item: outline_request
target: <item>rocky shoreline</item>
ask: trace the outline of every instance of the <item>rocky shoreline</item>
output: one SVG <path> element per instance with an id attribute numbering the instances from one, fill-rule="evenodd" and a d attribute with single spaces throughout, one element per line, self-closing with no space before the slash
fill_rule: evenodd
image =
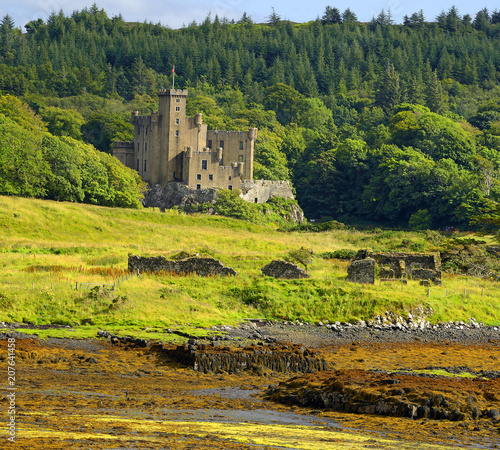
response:
<path id="1" fill-rule="evenodd" d="M 431 324 L 425 316 L 409 314 L 406 319 L 388 312 L 385 316 L 378 316 L 371 320 L 353 323 L 329 322 L 313 324 L 299 321 L 271 321 L 263 319 L 249 319 L 236 326 L 224 325 L 211 327 L 210 331 L 216 333 L 205 340 L 215 345 L 227 345 L 226 341 L 231 341 L 234 346 L 240 341 L 261 341 L 266 344 L 282 341 L 286 341 L 312 348 L 336 345 L 347 345 L 353 342 L 361 343 L 404 342 L 440 343 L 447 342 L 468 345 L 472 345 L 500 341 L 500 326 L 487 326 L 471 317 L 468 322 L 458 321 Z M 21 323 L 0 323 L 0 339 L 13 338 L 39 338 L 36 334 L 23 333 L 22 329 L 72 328 L 64 325 L 36 325 Z M 112 343 L 121 343 L 133 342 L 135 338 L 115 336 L 107 331 L 98 331 L 96 338 L 110 338 Z M 188 339 L 200 340 L 200 338 L 184 332 L 180 333 L 168 329 L 164 332 L 177 334 Z M 148 341 L 138 338 L 138 345 L 144 347 L 148 345 Z"/>

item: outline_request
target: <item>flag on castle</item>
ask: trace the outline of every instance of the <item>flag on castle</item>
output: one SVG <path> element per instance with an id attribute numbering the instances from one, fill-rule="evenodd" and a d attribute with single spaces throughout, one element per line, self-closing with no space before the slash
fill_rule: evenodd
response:
<path id="1" fill-rule="evenodd" d="M 175 66 L 174 64 L 171 71 L 173 76 L 173 81 L 172 88 L 175 89 Z"/>

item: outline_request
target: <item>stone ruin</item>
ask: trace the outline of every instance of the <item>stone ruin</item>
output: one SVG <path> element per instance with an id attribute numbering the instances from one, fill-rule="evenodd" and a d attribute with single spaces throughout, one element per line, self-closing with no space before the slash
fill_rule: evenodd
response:
<path id="1" fill-rule="evenodd" d="M 378 274 L 381 279 L 397 280 L 398 279 L 428 280 L 437 285 L 441 285 L 441 263 L 439 253 L 413 253 L 391 252 L 381 252 L 375 253 L 368 250 L 359 250 L 352 264 L 348 268 L 348 274 L 346 281 L 361 283 L 374 284 L 375 280 L 375 275 L 378 268 Z"/>
<path id="2" fill-rule="evenodd" d="M 268 370 L 273 372 L 288 373 L 308 373 L 329 370 L 328 364 L 318 352 L 312 349 L 308 349 L 300 345 L 284 342 L 267 345 L 252 345 L 245 347 L 218 347 L 211 344 L 200 344 L 193 340 L 191 344 L 180 345 L 176 346 L 157 344 L 151 349 L 164 357 L 169 358 L 196 371 L 206 373 L 238 373 L 242 371 L 254 371 L 262 372 Z"/>
<path id="3" fill-rule="evenodd" d="M 311 276 L 295 264 L 289 262 L 283 261 L 275 260 L 263 267 L 261 270 L 264 275 L 272 277 L 279 279 L 295 279 L 308 278 Z"/>
<path id="4" fill-rule="evenodd" d="M 128 260 L 128 269 L 132 272 L 150 272 L 154 273 L 161 272 L 167 272 L 182 275 L 193 273 L 203 277 L 214 276 L 234 276 L 238 274 L 233 269 L 226 267 L 219 261 L 213 258 L 208 258 L 194 257 L 178 260 L 169 260 L 162 256 L 148 257 L 129 255 Z"/>
<path id="5" fill-rule="evenodd" d="M 348 275 L 346 281 L 364 284 L 374 284 L 375 280 L 375 260 L 372 258 L 365 258 L 365 259 L 353 261 L 351 265 L 348 268 Z"/>

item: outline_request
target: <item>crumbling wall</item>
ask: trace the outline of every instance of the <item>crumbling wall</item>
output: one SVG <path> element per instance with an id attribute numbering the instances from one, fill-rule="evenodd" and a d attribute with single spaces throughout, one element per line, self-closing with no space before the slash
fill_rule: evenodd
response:
<path id="1" fill-rule="evenodd" d="M 162 256 L 152 257 L 146 257 L 129 255 L 128 262 L 128 267 L 129 271 L 152 272 L 169 272 L 182 275 L 183 274 L 194 273 L 200 276 L 209 276 L 218 275 L 225 276 L 238 274 L 233 269 L 226 267 L 219 261 L 212 258 L 200 258 L 196 257 L 179 260 L 168 260 Z"/>
<path id="2" fill-rule="evenodd" d="M 374 284 L 375 280 L 375 260 L 372 258 L 364 258 L 366 259 L 357 260 L 353 261 L 351 265 L 348 268 L 348 275 L 346 281 L 359 283 L 364 284 Z"/>
<path id="3" fill-rule="evenodd" d="M 289 262 L 283 261 L 275 260 L 265 266 L 261 270 L 264 275 L 272 277 L 279 279 L 295 279 L 308 278 L 311 276 L 302 269 L 295 264 Z"/>
<path id="4" fill-rule="evenodd" d="M 369 250 L 359 250 L 353 262 L 353 267 L 348 268 L 348 272 L 358 270 L 359 261 L 364 261 L 372 258 L 378 267 L 380 278 L 410 278 L 416 280 L 429 280 L 437 284 L 441 284 L 441 263 L 439 253 L 414 253 L 392 252 L 381 252 L 375 253 Z M 348 281 L 357 281 L 351 278 L 348 274 Z M 359 280 L 356 282 L 365 282 Z M 374 268 L 374 274 L 376 269 Z"/>

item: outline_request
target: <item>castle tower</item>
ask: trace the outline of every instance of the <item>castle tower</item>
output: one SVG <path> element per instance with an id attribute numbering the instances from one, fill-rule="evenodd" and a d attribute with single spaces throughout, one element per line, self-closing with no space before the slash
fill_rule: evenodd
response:
<path id="1" fill-rule="evenodd" d="M 157 182 L 164 186 L 170 181 L 178 181 L 182 180 L 182 159 L 181 154 L 185 149 L 188 143 L 186 141 L 188 125 L 188 119 L 186 116 L 186 102 L 188 91 L 179 89 L 167 89 L 158 91 L 159 101 L 159 117 L 160 121 L 159 132 L 159 144 L 156 157 L 158 171 Z"/>

